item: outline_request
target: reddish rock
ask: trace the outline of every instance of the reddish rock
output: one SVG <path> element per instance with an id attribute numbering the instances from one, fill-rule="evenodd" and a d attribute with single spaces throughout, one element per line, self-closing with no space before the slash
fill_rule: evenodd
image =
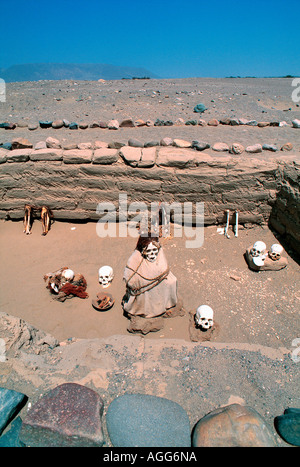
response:
<path id="1" fill-rule="evenodd" d="M 198 421 L 193 431 L 192 444 L 193 447 L 276 447 L 275 439 L 272 433 L 267 426 L 262 418 L 254 409 L 237 404 L 232 404 L 215 410 Z"/>
<path id="2" fill-rule="evenodd" d="M 103 401 L 97 393 L 89 388 L 75 383 L 66 383 L 56 387 L 34 404 L 24 419 L 20 433 L 20 439 L 26 446 L 37 447 L 101 447 L 104 443 L 102 423 L 101 419 L 103 412 Z"/>

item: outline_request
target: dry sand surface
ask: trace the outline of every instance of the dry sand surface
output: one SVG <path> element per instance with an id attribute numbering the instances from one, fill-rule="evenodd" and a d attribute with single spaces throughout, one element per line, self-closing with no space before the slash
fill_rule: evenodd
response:
<path id="1" fill-rule="evenodd" d="M 101 238 L 96 234 L 97 223 L 75 224 L 55 222 L 47 236 L 42 236 L 41 221 L 34 221 L 31 236 L 24 235 L 22 222 L 1 222 L 0 232 L 2 248 L 1 257 L 1 310 L 9 314 L 20 317 L 37 328 L 48 332 L 60 340 L 71 338 L 100 338 L 118 334 L 127 334 L 128 319 L 123 315 L 121 301 L 125 291 L 123 273 L 126 263 L 136 244 L 136 238 L 129 236 L 125 238 Z M 277 241 L 269 230 L 258 227 L 240 230 L 238 239 L 231 233 L 230 240 L 217 232 L 217 226 L 204 228 L 204 242 L 201 248 L 186 249 L 186 238 L 161 238 L 171 270 L 178 280 L 178 295 L 182 298 L 186 316 L 166 319 L 162 330 L 148 334 L 146 338 L 164 338 L 190 340 L 189 327 L 189 312 L 195 312 L 199 305 L 208 303 L 214 310 L 219 332 L 212 336 L 213 341 L 257 344 L 275 348 L 284 347 L 288 348 L 299 333 L 299 266 L 287 253 L 289 264 L 285 270 L 258 273 L 249 269 L 244 257 L 245 249 L 261 238 L 269 247 Z M 47 289 L 42 276 L 67 265 L 76 272 L 83 274 L 87 281 L 89 298 L 83 299 L 75 297 L 62 302 L 55 300 Z M 113 295 L 115 302 L 114 307 L 105 312 L 96 311 L 92 306 L 91 302 L 101 290 Z M 98 268 L 104 265 L 112 265 L 115 275 L 111 286 L 104 290 L 98 281 Z"/>

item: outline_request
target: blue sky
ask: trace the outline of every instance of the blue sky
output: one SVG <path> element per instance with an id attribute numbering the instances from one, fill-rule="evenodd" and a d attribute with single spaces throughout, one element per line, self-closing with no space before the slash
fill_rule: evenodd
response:
<path id="1" fill-rule="evenodd" d="M 213 0 L 87 0 L 83 1 L 75 0 L 0 0 L 0 68 L 7 68 L 13 64 L 32 63 L 104 63 L 116 65 L 142 67 L 164 78 L 246 76 L 280 76 L 290 74 L 300 77 L 300 63 L 299 30 L 300 8 L 299 0 L 253 0 L 249 1 Z"/>

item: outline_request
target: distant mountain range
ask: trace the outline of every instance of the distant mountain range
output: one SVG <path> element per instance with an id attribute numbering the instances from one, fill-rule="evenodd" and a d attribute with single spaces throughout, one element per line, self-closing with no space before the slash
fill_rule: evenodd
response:
<path id="1" fill-rule="evenodd" d="M 160 78 L 148 70 L 143 68 L 118 66 L 106 64 L 66 64 L 54 63 L 48 64 L 42 63 L 40 64 L 29 64 L 13 65 L 6 69 L 0 68 L 0 78 L 4 79 L 7 82 L 34 81 L 43 80 L 90 80 L 92 81 L 101 79 L 108 80 L 113 80 L 139 78 Z"/>

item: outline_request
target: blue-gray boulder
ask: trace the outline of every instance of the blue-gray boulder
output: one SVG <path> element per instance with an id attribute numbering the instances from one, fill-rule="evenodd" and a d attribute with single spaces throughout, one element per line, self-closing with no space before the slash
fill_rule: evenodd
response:
<path id="1" fill-rule="evenodd" d="M 188 416 L 185 410 L 178 404 L 165 398 L 142 394 L 126 394 L 113 400 L 107 410 L 106 421 L 109 436 L 114 447 L 191 447 L 190 425 Z"/>
<path id="2" fill-rule="evenodd" d="M 198 113 L 202 113 L 206 111 L 204 110 L 207 110 L 206 106 L 202 103 L 197 104 L 194 108 L 194 112 Z"/>
<path id="3" fill-rule="evenodd" d="M 288 443 L 292 445 L 300 447 L 300 409 L 294 408 L 289 408 L 284 411 L 284 414 L 275 418 L 274 423 L 276 429 L 279 435 Z"/>
<path id="4" fill-rule="evenodd" d="M 0 388 L 0 436 L 4 430 L 8 425 L 25 405 L 28 398 L 25 394 L 12 390 L 4 388 Z"/>
<path id="5" fill-rule="evenodd" d="M 18 416 L 11 424 L 9 431 L 8 431 L 0 437 L 0 447 L 24 447 L 24 445 L 20 442 L 19 438 L 19 434 L 22 424 L 22 419 Z"/>

